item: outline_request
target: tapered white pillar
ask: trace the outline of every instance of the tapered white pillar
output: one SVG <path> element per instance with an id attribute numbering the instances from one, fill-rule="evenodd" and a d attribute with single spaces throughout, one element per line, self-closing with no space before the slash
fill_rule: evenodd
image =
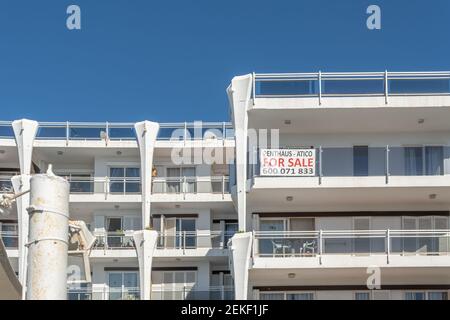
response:
<path id="1" fill-rule="evenodd" d="M 251 260 L 251 252 L 253 235 L 250 231 L 245 233 L 237 233 L 231 238 L 230 255 L 231 269 L 234 281 L 235 293 L 235 300 L 248 300 L 248 291 L 249 271 Z"/>
<path id="2" fill-rule="evenodd" d="M 233 201 L 238 214 L 239 231 L 248 231 L 249 226 L 248 221 L 246 203 L 247 175 L 247 160 L 248 138 L 248 110 L 251 97 L 252 85 L 252 75 L 248 75 L 240 76 L 233 78 L 231 85 L 227 90 L 230 105 L 232 112 L 232 118 L 235 134 L 235 157 L 236 179 L 236 191 L 232 193 Z"/>
<path id="3" fill-rule="evenodd" d="M 14 132 L 18 155 L 21 175 L 13 178 L 12 182 L 15 193 L 26 191 L 30 189 L 30 179 L 32 160 L 33 144 L 37 133 L 38 123 L 31 120 L 23 119 L 19 120 L 13 121 L 12 126 Z M 28 212 L 25 210 L 29 207 L 30 200 L 29 193 L 18 198 L 16 201 L 18 217 L 19 240 L 18 238 L 19 264 L 19 279 L 23 289 L 22 298 L 25 298 L 26 284 L 27 256 L 27 249 L 25 245 L 28 241 Z"/>
<path id="4" fill-rule="evenodd" d="M 159 124 L 154 122 L 146 121 L 135 123 L 135 129 L 140 152 L 141 168 L 142 210 L 142 225 L 144 230 L 138 232 L 134 233 L 134 239 L 138 256 L 140 275 L 140 291 L 142 300 L 149 300 L 151 296 L 151 272 L 153 253 L 155 249 L 158 235 L 156 231 L 146 230 L 144 229 L 150 227 L 151 209 L 152 171 L 153 165 L 153 156 L 154 148 L 159 128 Z"/>
<path id="5" fill-rule="evenodd" d="M 140 287 L 140 296 L 141 300 L 150 300 L 151 296 L 151 275 L 153 255 L 156 248 L 157 239 L 158 235 L 157 231 L 149 230 L 142 230 L 140 231 L 136 231 L 133 235 L 137 253 L 139 265 Z"/>
<path id="6" fill-rule="evenodd" d="M 150 226 L 151 202 L 152 171 L 153 163 L 153 153 L 156 140 L 159 129 L 159 124 L 154 122 L 146 121 L 135 123 L 135 129 L 140 152 L 141 168 L 141 175 L 142 209 L 142 226 L 145 228 Z"/>

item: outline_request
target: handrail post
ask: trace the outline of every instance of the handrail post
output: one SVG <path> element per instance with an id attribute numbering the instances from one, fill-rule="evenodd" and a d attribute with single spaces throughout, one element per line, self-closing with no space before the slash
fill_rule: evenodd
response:
<path id="1" fill-rule="evenodd" d="M 109 122 L 106 122 L 105 128 L 106 130 L 105 145 L 108 146 L 109 134 Z"/>
<path id="2" fill-rule="evenodd" d="M 390 243 L 390 229 L 387 229 L 386 234 L 386 250 L 387 260 L 387 264 L 391 263 L 390 262 L 390 250 L 391 252 Z"/>
<path id="3" fill-rule="evenodd" d="M 318 247 L 319 255 L 319 264 L 322 265 L 322 261 L 323 245 L 323 231 L 321 228 L 319 231 Z"/>
<path id="4" fill-rule="evenodd" d="M 69 126 L 69 121 L 66 121 L 66 146 L 68 146 L 69 142 L 70 131 Z"/>
<path id="5" fill-rule="evenodd" d="M 223 141 L 222 140 L 223 143 L 221 144 L 225 145 L 226 137 L 226 126 L 225 122 L 222 122 L 222 139 Z"/>
<path id="6" fill-rule="evenodd" d="M 252 94 L 253 102 L 253 106 L 255 106 L 256 102 L 256 75 L 254 71 L 252 74 Z"/>
<path id="7" fill-rule="evenodd" d="M 185 139 L 183 139 L 184 141 L 184 145 L 186 145 L 187 135 L 187 122 L 184 122 L 184 133 L 183 137 Z"/>
<path id="8" fill-rule="evenodd" d="M 223 174 L 222 179 L 222 199 L 224 199 L 225 189 L 225 177 Z"/>
<path id="9" fill-rule="evenodd" d="M 183 249 L 183 254 L 185 254 L 186 244 L 186 231 L 183 231 L 183 245 L 182 243 Z"/>
<path id="10" fill-rule="evenodd" d="M 319 69 L 318 76 L 318 100 L 320 106 L 322 103 L 322 74 L 320 70 Z"/>
<path id="11" fill-rule="evenodd" d="M 106 200 L 109 193 L 110 189 L 110 183 L 109 179 L 110 180 L 108 176 L 105 177 L 104 186 L 104 190 L 105 198 Z M 95 181 L 94 184 L 95 186 Z"/>
<path id="12" fill-rule="evenodd" d="M 320 146 L 319 149 L 319 185 L 323 184 L 322 183 L 322 155 L 323 149 L 322 151 L 322 146 Z"/>
<path id="13" fill-rule="evenodd" d="M 389 151 L 390 153 L 389 145 L 387 145 L 385 151 L 385 183 L 388 184 L 389 182 L 389 164 Z"/>
<path id="14" fill-rule="evenodd" d="M 389 93 L 388 86 L 388 72 L 389 71 L 385 70 L 384 80 L 385 86 L 385 104 L 388 104 L 388 97 Z"/>
<path id="15" fill-rule="evenodd" d="M 182 183 L 183 197 L 184 200 L 186 198 L 187 186 L 187 181 L 186 176 L 183 176 L 181 183 Z"/>

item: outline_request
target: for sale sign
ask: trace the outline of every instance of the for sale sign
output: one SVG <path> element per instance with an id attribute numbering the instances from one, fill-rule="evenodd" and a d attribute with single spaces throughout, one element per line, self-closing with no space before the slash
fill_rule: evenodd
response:
<path id="1" fill-rule="evenodd" d="M 316 154 L 316 149 L 260 149 L 260 176 L 315 176 Z"/>

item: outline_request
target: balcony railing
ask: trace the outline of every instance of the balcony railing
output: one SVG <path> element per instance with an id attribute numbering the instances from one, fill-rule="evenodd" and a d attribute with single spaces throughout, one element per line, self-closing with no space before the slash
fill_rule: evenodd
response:
<path id="1" fill-rule="evenodd" d="M 93 288 L 88 288 L 69 288 L 67 291 L 67 299 L 70 300 L 140 300 L 140 288 L 126 288 Z"/>
<path id="2" fill-rule="evenodd" d="M 73 194 L 92 194 L 96 193 L 105 194 L 141 194 L 141 183 L 139 177 L 133 178 L 125 178 L 107 177 L 103 178 L 95 177 L 80 177 L 72 176 L 67 178 L 70 184 L 70 192 Z"/>
<path id="3" fill-rule="evenodd" d="M 204 178 L 194 177 L 179 177 L 175 178 L 169 177 L 157 177 L 153 178 L 153 183 L 152 192 L 155 194 L 200 194 L 205 193 L 222 194 L 222 196 L 229 193 L 229 176 L 220 176 L 218 177 L 208 177 Z"/>
<path id="4" fill-rule="evenodd" d="M 18 247 L 18 235 L 17 231 L 0 231 L 0 236 L 6 249 L 17 249 Z"/>
<path id="5" fill-rule="evenodd" d="M 450 173 L 444 166 L 445 161 L 450 158 L 450 147 L 444 146 L 404 147 L 391 146 L 369 147 L 360 154 L 354 147 L 324 147 L 320 146 L 316 148 L 315 168 L 315 172 L 313 176 L 317 177 L 320 184 L 323 177 L 384 177 L 387 184 L 390 176 L 442 176 Z M 249 176 L 290 176 L 281 171 L 288 169 L 275 169 L 280 171 L 271 173 L 267 170 L 268 166 L 261 165 L 260 155 L 258 149 L 253 149 L 253 155 L 249 154 Z M 300 178 L 305 176 L 297 175 Z"/>
<path id="6" fill-rule="evenodd" d="M 136 136 L 134 127 L 134 123 L 85 122 L 40 122 L 36 138 L 38 140 L 90 141 L 103 140 L 108 141 L 119 141 L 136 140 Z M 183 123 L 161 123 L 157 139 L 160 140 L 179 140 L 179 141 L 216 139 L 223 140 L 234 138 L 234 131 L 231 123 L 227 122 L 187 122 Z M 14 137 L 14 133 L 12 129 L 10 121 L 0 121 L 0 139 L 5 138 L 9 139 Z"/>
<path id="7" fill-rule="evenodd" d="M 152 286 L 151 297 L 152 300 L 234 300 L 234 288 L 231 286 L 212 286 L 204 289 L 200 288 L 185 286 L 172 286 L 168 287 L 164 286 L 157 286 Z"/>
<path id="8" fill-rule="evenodd" d="M 130 232 L 107 232 L 105 233 L 96 233 L 96 241 L 93 248 L 95 250 L 135 250 L 135 245 L 134 241 L 133 236 Z"/>
<path id="9" fill-rule="evenodd" d="M 380 96 L 384 97 L 387 104 L 389 96 L 418 95 L 450 95 L 450 72 L 387 72 L 334 73 L 326 73 L 322 72 L 314 73 L 257 74 L 253 74 L 253 86 L 252 95 L 253 99 L 262 98 L 285 97 L 317 97 L 319 105 L 323 98 L 330 97 L 355 96 Z"/>
<path id="10" fill-rule="evenodd" d="M 157 245 L 157 249 L 175 249 L 184 251 L 201 248 L 222 249 L 226 249 L 228 241 L 234 234 L 234 232 L 211 231 L 209 232 L 187 231 L 178 231 L 174 232 L 159 233 Z"/>
<path id="11" fill-rule="evenodd" d="M 343 231 L 321 230 L 317 231 L 287 231 L 283 232 L 259 231 L 254 232 L 254 255 L 261 257 L 319 257 L 329 255 L 384 255 L 388 257 L 394 255 L 420 255 L 433 256 L 450 254 L 450 230 L 373 230 Z"/>

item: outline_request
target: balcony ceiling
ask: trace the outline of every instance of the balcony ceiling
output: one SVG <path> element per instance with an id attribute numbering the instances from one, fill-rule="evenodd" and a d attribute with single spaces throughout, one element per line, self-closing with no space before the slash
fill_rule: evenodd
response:
<path id="1" fill-rule="evenodd" d="M 318 108 L 292 109 L 285 109 L 281 108 L 271 109 L 252 109 L 249 113 L 249 127 L 262 129 L 267 128 L 279 128 L 281 133 L 323 133 L 384 132 L 417 132 L 446 131 L 450 130 L 448 119 L 450 119 L 450 107 L 438 107 L 434 108 L 426 107 L 379 107 L 357 108 L 352 107 L 328 108 L 317 107 Z M 285 125 L 285 120 L 291 120 L 291 125 Z M 417 123 L 419 119 L 425 119 L 422 124 Z"/>

